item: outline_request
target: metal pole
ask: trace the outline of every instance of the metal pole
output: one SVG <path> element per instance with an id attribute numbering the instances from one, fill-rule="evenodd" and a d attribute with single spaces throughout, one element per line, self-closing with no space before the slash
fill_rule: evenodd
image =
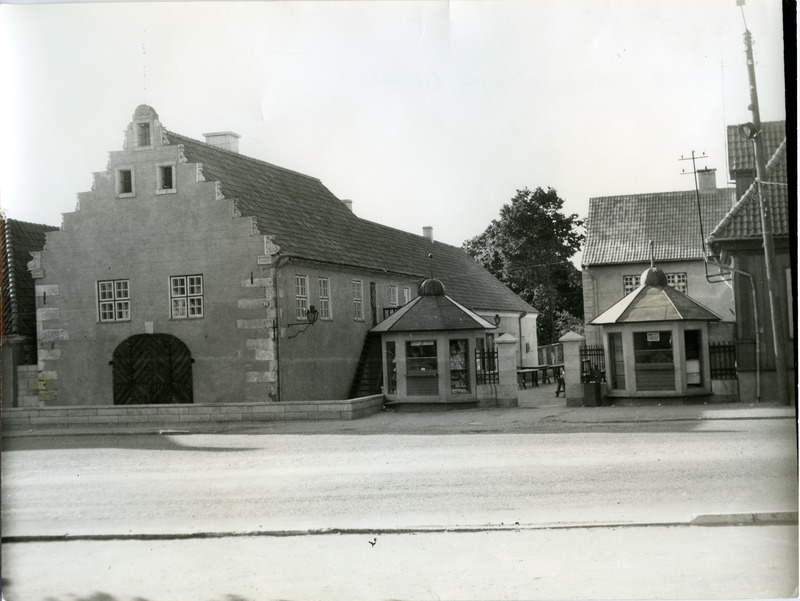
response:
<path id="1" fill-rule="evenodd" d="M 763 139 L 757 93 L 751 34 L 747 29 L 744 35 L 750 87 L 750 109 L 753 115 L 753 123 L 755 127 L 753 142 L 756 170 L 756 191 L 758 195 L 763 240 L 765 267 L 771 319 L 772 334 L 776 366 L 778 403 L 789 404 L 787 374 L 784 347 L 784 337 L 785 333 L 783 316 L 777 296 L 777 281 L 776 263 L 770 208 L 764 200 L 762 185 L 766 178 L 766 172 Z"/>

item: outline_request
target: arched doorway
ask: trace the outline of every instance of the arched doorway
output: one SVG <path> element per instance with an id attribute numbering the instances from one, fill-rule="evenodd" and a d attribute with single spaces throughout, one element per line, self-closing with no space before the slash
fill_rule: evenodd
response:
<path id="1" fill-rule="evenodd" d="M 188 347 L 176 337 L 168 334 L 139 334 L 127 338 L 113 352 L 113 401 L 115 405 L 192 403 L 192 358 Z"/>

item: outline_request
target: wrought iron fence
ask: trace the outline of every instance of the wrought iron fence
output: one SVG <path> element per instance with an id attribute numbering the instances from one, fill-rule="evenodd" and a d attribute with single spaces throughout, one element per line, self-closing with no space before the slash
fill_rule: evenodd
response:
<path id="1" fill-rule="evenodd" d="M 498 351 L 495 349 L 475 349 L 476 372 L 477 384 L 495 384 L 499 383 L 498 359 Z"/>
<path id="2" fill-rule="evenodd" d="M 602 345 L 585 345 L 580 349 L 581 371 L 581 378 L 583 383 L 605 381 L 606 374 L 604 348 Z"/>
<path id="3" fill-rule="evenodd" d="M 737 372 L 736 344 L 732 342 L 710 342 L 709 348 L 711 378 L 714 380 L 725 380 L 738 379 Z"/>

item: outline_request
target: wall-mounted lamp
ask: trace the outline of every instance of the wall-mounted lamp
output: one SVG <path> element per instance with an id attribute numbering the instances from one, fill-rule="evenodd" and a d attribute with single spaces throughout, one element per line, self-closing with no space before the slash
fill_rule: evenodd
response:
<path id="1" fill-rule="evenodd" d="M 307 309 L 306 316 L 307 322 L 303 323 L 293 323 L 287 324 L 287 327 L 296 326 L 304 326 L 303 329 L 299 330 L 292 335 L 287 336 L 288 340 L 297 336 L 301 333 L 305 331 L 318 320 L 319 313 L 313 304 Z"/>
<path id="2" fill-rule="evenodd" d="M 501 318 L 499 314 L 495 314 L 494 319 L 494 324 L 498 327 L 501 321 Z"/>

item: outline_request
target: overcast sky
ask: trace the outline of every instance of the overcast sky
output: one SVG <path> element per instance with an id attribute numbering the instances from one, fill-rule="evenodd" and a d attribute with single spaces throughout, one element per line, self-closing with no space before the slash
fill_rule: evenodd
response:
<path id="1" fill-rule="evenodd" d="M 718 169 L 718 186 L 726 183 L 725 126 L 750 120 L 742 13 L 734 0 L 594 0 L 455 2 L 140 3 L 22 6 L 0 5 L 0 56 L 3 126 L 0 202 L 8 217 L 60 226 L 62 213 L 74 211 L 77 193 L 91 188 L 92 172 L 105 170 L 108 151 L 121 149 L 123 133 L 139 103 L 154 106 L 166 128 L 201 140 L 203 132 L 229 130 L 239 133 L 242 153 L 317 177 L 339 198 L 352 199 L 358 216 L 416 233 L 431 224 L 436 239 L 456 245 L 482 232 L 520 187 L 554 187 L 565 200 L 565 211 L 586 215 L 590 196 L 693 189 L 693 178 L 679 175 L 692 164 L 677 160 L 693 150 L 710 155 L 700 165 Z M 762 120 L 785 119 L 781 6 L 779 0 L 748 0 L 743 12 L 753 36 Z"/>

